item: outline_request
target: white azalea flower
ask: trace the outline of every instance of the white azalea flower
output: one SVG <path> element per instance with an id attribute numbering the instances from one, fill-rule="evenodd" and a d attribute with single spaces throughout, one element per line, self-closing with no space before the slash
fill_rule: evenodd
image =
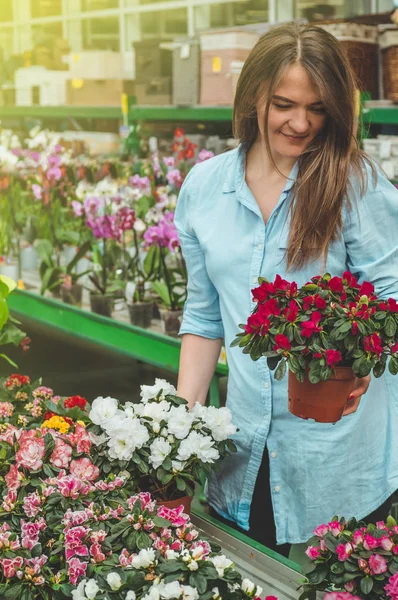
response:
<path id="1" fill-rule="evenodd" d="M 195 560 L 191 560 L 188 564 L 187 566 L 190 571 L 194 571 L 198 570 L 199 565 L 198 564 Z"/>
<path id="2" fill-rule="evenodd" d="M 134 438 L 131 431 L 130 427 L 123 424 L 120 428 L 112 430 L 112 435 L 108 441 L 109 452 L 109 456 L 111 459 L 124 460 L 130 460 L 136 447 Z"/>
<path id="3" fill-rule="evenodd" d="M 233 561 L 232 561 L 225 556 L 223 555 L 217 555 L 211 559 L 216 569 L 218 574 L 220 577 L 224 577 L 224 570 L 232 566 L 233 565 Z"/>
<path id="4" fill-rule="evenodd" d="M 85 586 L 87 581 L 88 580 L 84 579 L 79 583 L 77 589 L 73 590 L 72 593 L 72 599 L 75 600 L 87 600 L 84 590 L 85 590 Z"/>
<path id="5" fill-rule="evenodd" d="M 114 572 L 107 574 L 106 580 L 109 586 L 110 586 L 113 591 L 117 591 L 122 586 L 123 582 L 119 574 L 115 572 Z"/>
<path id="6" fill-rule="evenodd" d="M 142 597 L 142 600 L 160 600 L 159 585 L 152 585 L 148 592 L 145 596 Z"/>
<path id="7" fill-rule="evenodd" d="M 216 441 L 222 441 L 235 434 L 237 430 L 236 426 L 232 424 L 232 416 L 231 412 L 227 407 L 217 408 L 213 406 L 209 406 L 203 417 L 206 425 L 211 431 L 213 436 Z"/>
<path id="8" fill-rule="evenodd" d="M 167 441 L 162 438 L 156 438 L 150 447 L 151 454 L 149 459 L 155 470 L 162 464 L 166 457 L 171 453 L 172 447 Z"/>
<path id="9" fill-rule="evenodd" d="M 149 549 L 142 549 L 137 555 L 133 557 L 131 562 L 133 567 L 137 569 L 150 567 L 154 563 L 155 559 L 155 550 L 152 548 Z"/>
<path id="10" fill-rule="evenodd" d="M 242 581 L 241 587 L 244 592 L 250 596 L 254 596 L 258 597 L 262 595 L 263 588 L 259 586 L 257 586 L 250 580 L 246 578 Z"/>
<path id="11" fill-rule="evenodd" d="M 205 419 L 206 414 L 208 409 L 206 406 L 204 406 L 198 402 L 196 402 L 190 412 L 197 419 Z"/>
<path id="12" fill-rule="evenodd" d="M 212 600 L 218 600 L 219 597 L 220 599 L 220 593 L 218 587 L 214 587 L 212 590 L 213 594 L 212 598 L 214 599 Z"/>
<path id="13" fill-rule="evenodd" d="M 183 592 L 183 596 L 184 600 L 198 600 L 199 596 L 197 589 L 192 587 L 193 586 L 185 585 L 181 585 L 182 590 Z"/>
<path id="14" fill-rule="evenodd" d="M 166 550 L 166 556 L 167 560 L 170 560 L 177 559 L 179 555 L 179 553 L 174 550 L 170 549 Z"/>
<path id="15" fill-rule="evenodd" d="M 182 593 L 181 587 L 178 581 L 175 581 L 165 584 L 162 581 L 159 585 L 159 592 L 161 597 L 165 600 L 172 600 L 176 599 L 177 600 L 181 597 Z"/>
<path id="16" fill-rule="evenodd" d="M 125 411 L 118 409 L 114 415 L 108 420 L 106 422 L 103 427 L 108 435 L 112 436 L 112 431 L 120 428 L 128 418 Z"/>
<path id="17" fill-rule="evenodd" d="M 102 427 L 105 428 L 106 423 L 115 415 L 118 409 L 118 402 L 115 398 L 107 397 L 99 397 L 94 400 L 89 415 L 90 418 L 93 423 Z"/>
<path id="18" fill-rule="evenodd" d="M 219 457 L 219 453 L 216 447 L 214 449 L 214 440 L 209 436 L 205 436 L 196 431 L 192 431 L 186 439 L 181 442 L 177 455 L 177 459 L 181 461 L 188 460 L 192 455 L 196 455 L 201 461 L 211 463 L 216 461 Z"/>
<path id="19" fill-rule="evenodd" d="M 185 462 L 176 461 L 172 461 L 172 468 L 174 472 L 180 472 L 184 470 L 185 466 Z"/>
<path id="20" fill-rule="evenodd" d="M 130 590 L 131 591 L 128 591 L 126 595 L 125 600 L 136 600 L 136 595 L 134 591 Z"/>
<path id="21" fill-rule="evenodd" d="M 166 395 L 176 395 L 177 391 L 174 386 L 169 383 L 163 379 L 155 378 L 155 384 L 152 386 L 141 385 L 141 391 L 140 395 L 143 403 L 147 403 L 149 399 L 150 400 L 156 397 L 162 389 L 161 400 L 164 400 Z"/>
<path id="22" fill-rule="evenodd" d="M 97 594 L 100 590 L 100 589 L 95 580 L 96 579 L 91 579 L 86 583 L 85 588 L 85 593 L 88 600 L 94 600 Z"/>
<path id="23" fill-rule="evenodd" d="M 169 433 L 174 434 L 177 439 L 182 439 L 186 438 L 191 428 L 194 417 L 187 409 L 185 405 L 180 405 L 180 406 L 171 408 L 168 423 L 168 427 Z"/>
<path id="24" fill-rule="evenodd" d="M 162 421 L 167 421 L 170 415 L 169 414 L 172 404 L 164 400 L 158 403 L 156 402 L 150 402 L 143 404 L 136 405 L 136 414 L 142 417 L 147 417 L 159 423 Z"/>

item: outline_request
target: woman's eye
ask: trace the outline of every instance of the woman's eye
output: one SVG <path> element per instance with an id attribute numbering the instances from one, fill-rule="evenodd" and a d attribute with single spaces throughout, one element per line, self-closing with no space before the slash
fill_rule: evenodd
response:
<path id="1" fill-rule="evenodd" d="M 274 103 L 274 106 L 279 109 L 284 110 L 291 108 L 291 106 L 290 105 L 286 105 L 278 104 Z"/>
<path id="2" fill-rule="evenodd" d="M 317 108 L 313 107 L 312 109 L 311 107 L 311 111 L 318 114 L 325 114 L 326 112 L 325 108 L 321 107 L 323 108 Z"/>

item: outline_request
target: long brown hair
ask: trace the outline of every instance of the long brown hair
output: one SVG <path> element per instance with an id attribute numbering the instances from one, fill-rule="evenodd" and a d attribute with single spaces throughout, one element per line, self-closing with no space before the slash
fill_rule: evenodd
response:
<path id="1" fill-rule="evenodd" d="M 301 64 L 318 90 L 327 114 L 326 124 L 320 135 L 313 140 L 298 160 L 298 176 L 294 186 L 288 247 L 286 256 L 288 269 L 299 268 L 321 255 L 326 263 L 329 244 L 338 237 L 342 227 L 342 208 L 345 200 L 351 208 L 348 191 L 350 186 L 349 178 L 353 175 L 359 179 L 361 192 L 365 191 L 367 181 L 365 167 L 366 155 L 359 149 L 356 137 L 357 122 L 356 115 L 356 83 L 354 75 L 337 39 L 320 27 L 299 25 L 293 23 L 273 28 L 261 37 L 246 61 L 239 79 L 235 96 L 233 126 L 235 135 L 246 149 L 250 148 L 259 134 L 256 106 L 262 98 L 265 103 L 265 119 L 264 134 L 269 156 L 272 160 L 266 125 L 272 97 L 286 69 L 293 64 Z"/>

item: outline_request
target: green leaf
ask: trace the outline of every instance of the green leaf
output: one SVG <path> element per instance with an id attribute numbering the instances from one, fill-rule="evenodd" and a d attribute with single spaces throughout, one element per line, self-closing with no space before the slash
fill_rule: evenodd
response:
<path id="1" fill-rule="evenodd" d="M 43 551 L 42 545 L 39 543 L 38 543 L 31 549 L 31 553 L 32 557 L 39 557 L 42 555 Z"/>
<path id="2" fill-rule="evenodd" d="M 207 581 L 206 577 L 205 577 L 199 573 L 192 573 L 189 578 L 189 583 L 190 585 L 198 590 L 199 594 L 203 594 L 206 592 L 207 588 Z"/>
<path id="3" fill-rule="evenodd" d="M 385 324 L 385 332 L 388 337 L 393 338 L 394 338 L 395 335 L 397 330 L 397 325 L 393 317 L 389 315 L 386 319 Z"/>
<path id="4" fill-rule="evenodd" d="M 308 560 L 305 564 L 302 565 L 300 572 L 304 575 L 308 575 L 308 574 L 313 572 L 317 567 L 318 565 L 313 561 Z"/>
<path id="5" fill-rule="evenodd" d="M 276 380 L 282 380 L 286 373 L 286 361 L 283 359 L 282 359 L 279 364 L 275 371 L 275 372 L 274 376 Z"/>
<path id="6" fill-rule="evenodd" d="M 5 298 L 1 295 L 0 296 L 0 331 L 8 320 L 9 312 L 8 306 Z"/>
<path id="7" fill-rule="evenodd" d="M 162 281 L 153 281 L 152 280 L 151 285 L 153 289 L 161 299 L 163 303 L 164 303 L 166 307 L 170 307 L 171 305 L 171 300 L 169 292 L 166 284 Z"/>
<path id="8" fill-rule="evenodd" d="M 4 275 L 0 275 L 0 281 L 2 285 L 1 293 L 6 297 L 17 287 L 17 284 L 14 280 L 9 277 Z M 5 286 L 5 291 L 3 291 Z"/>
<path id="9" fill-rule="evenodd" d="M 389 527 L 391 529 L 397 525 L 397 523 L 395 519 L 390 515 L 387 518 L 386 523 L 388 528 Z"/>
<path id="10" fill-rule="evenodd" d="M 169 560 L 166 562 L 162 563 L 159 565 L 159 569 L 161 573 L 174 573 L 179 571 L 182 570 L 182 566 L 180 562 L 181 561 L 173 560 Z"/>
<path id="11" fill-rule="evenodd" d="M 339 540 L 332 535 L 333 534 L 327 533 L 324 538 L 324 541 L 327 548 L 335 554 L 336 554 L 336 549 L 339 544 Z"/>
<path id="12" fill-rule="evenodd" d="M 183 491 L 187 490 L 186 489 L 186 483 L 181 477 L 177 477 L 176 479 L 176 483 L 178 490 Z"/>
<path id="13" fill-rule="evenodd" d="M 360 588 L 362 592 L 366 595 L 370 594 L 372 590 L 374 585 L 374 581 L 371 577 L 365 576 L 367 577 L 362 578 L 360 584 Z"/>
<path id="14" fill-rule="evenodd" d="M 314 571 L 308 575 L 308 580 L 314 585 L 318 585 L 322 583 L 325 579 L 327 576 L 329 572 L 329 567 L 324 565 L 319 567 Z"/>
<path id="15" fill-rule="evenodd" d="M 6 588 L 3 594 L 2 600 L 16 600 L 19 598 L 22 588 L 22 584 L 20 583 L 16 583 L 18 584 L 12 584 Z"/>

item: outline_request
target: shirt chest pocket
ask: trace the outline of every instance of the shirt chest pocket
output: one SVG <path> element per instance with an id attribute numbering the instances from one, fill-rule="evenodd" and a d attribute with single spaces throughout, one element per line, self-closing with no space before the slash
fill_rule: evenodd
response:
<path id="1" fill-rule="evenodd" d="M 330 244 L 326 263 L 326 266 L 322 255 L 315 258 L 310 258 L 306 265 L 298 271 L 292 270 L 290 277 L 295 279 L 296 282 L 301 285 L 305 283 L 315 276 L 328 272 L 332 275 L 341 275 L 343 271 L 347 269 L 346 263 L 347 259 L 344 240 L 341 238 Z M 288 226 L 285 226 L 276 241 L 277 258 L 281 267 L 286 268 L 287 251 L 289 246 L 289 231 Z M 319 249 L 314 246 L 313 251 L 316 256 Z"/>

